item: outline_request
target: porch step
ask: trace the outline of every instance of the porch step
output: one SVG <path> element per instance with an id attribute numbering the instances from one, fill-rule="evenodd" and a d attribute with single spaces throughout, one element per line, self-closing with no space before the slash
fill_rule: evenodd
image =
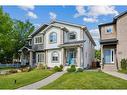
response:
<path id="1" fill-rule="evenodd" d="M 104 66 L 103 70 L 106 71 L 117 71 L 117 69 L 116 65 L 106 65 L 108 64 L 104 65 Z"/>

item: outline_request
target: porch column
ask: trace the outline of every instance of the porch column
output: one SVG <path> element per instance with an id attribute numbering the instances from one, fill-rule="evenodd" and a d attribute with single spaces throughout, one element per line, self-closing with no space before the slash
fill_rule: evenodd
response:
<path id="1" fill-rule="evenodd" d="M 34 52 L 30 51 L 30 56 L 29 60 L 31 68 L 33 65 L 33 53 Z"/>
<path id="2" fill-rule="evenodd" d="M 101 45 L 101 62 L 100 66 L 101 64 L 101 69 L 105 68 L 104 67 L 104 62 L 103 49 L 103 45 Z"/>
<path id="3" fill-rule="evenodd" d="M 81 48 L 79 47 L 77 47 L 77 66 L 80 67 L 81 61 Z"/>
<path id="4" fill-rule="evenodd" d="M 48 51 L 46 49 L 45 56 L 45 63 L 48 67 Z"/>
<path id="5" fill-rule="evenodd" d="M 64 48 L 62 48 L 61 51 L 61 64 L 64 65 L 65 64 L 64 61 L 65 60 L 64 57 L 65 59 Z"/>
<path id="6" fill-rule="evenodd" d="M 25 65 L 23 63 L 23 51 L 22 53 L 21 51 L 20 58 L 21 65 Z"/>

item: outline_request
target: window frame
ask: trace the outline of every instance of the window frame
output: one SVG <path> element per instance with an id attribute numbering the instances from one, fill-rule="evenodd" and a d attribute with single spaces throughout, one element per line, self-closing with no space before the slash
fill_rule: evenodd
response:
<path id="1" fill-rule="evenodd" d="M 111 55 L 110 56 L 110 62 L 105 62 L 105 59 L 104 60 L 104 64 L 114 64 L 115 62 L 115 51 L 116 50 L 112 49 L 108 48 L 110 49 L 104 49 L 103 53 L 104 55 L 103 59 L 104 58 L 105 58 L 105 51 L 108 51 L 109 50 Z"/>
<path id="2" fill-rule="evenodd" d="M 35 36 L 34 39 L 34 44 L 43 44 L 43 36 Z M 40 39 L 41 37 L 41 42 L 39 42 L 39 37 Z M 38 40 L 38 41 L 36 40 L 37 38 Z"/>
<path id="3" fill-rule="evenodd" d="M 58 63 L 59 61 L 59 52 L 57 51 L 53 51 L 51 54 L 51 59 L 52 63 Z M 58 54 L 58 60 L 56 61 L 53 60 L 53 54 L 56 53 Z"/>
<path id="4" fill-rule="evenodd" d="M 68 40 L 71 41 L 76 41 L 77 39 L 77 33 L 73 31 L 71 32 L 69 32 L 68 35 Z M 75 34 L 75 39 L 70 39 L 70 36 L 72 33 Z"/>
<path id="5" fill-rule="evenodd" d="M 36 56 L 36 62 L 39 63 L 45 62 L 45 53 L 37 53 Z M 40 58 L 40 59 L 39 60 L 39 58 Z"/>
<path id="6" fill-rule="evenodd" d="M 57 34 L 56 32 L 51 32 L 49 35 L 49 42 L 50 44 L 57 43 Z M 56 35 L 56 40 L 52 42 L 51 43 L 50 38 L 53 33 L 55 33 Z"/>

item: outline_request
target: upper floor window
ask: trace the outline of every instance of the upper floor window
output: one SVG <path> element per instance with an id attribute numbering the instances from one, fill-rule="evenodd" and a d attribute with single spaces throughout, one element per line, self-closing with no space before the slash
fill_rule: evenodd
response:
<path id="1" fill-rule="evenodd" d="M 42 37 L 35 37 L 35 44 L 39 44 L 43 42 Z"/>
<path id="2" fill-rule="evenodd" d="M 49 35 L 49 42 L 52 43 L 56 43 L 57 41 L 57 33 L 53 32 Z"/>
<path id="3" fill-rule="evenodd" d="M 75 32 L 71 32 L 70 34 L 69 32 L 69 40 L 75 40 L 76 38 L 76 33 Z"/>
<path id="4" fill-rule="evenodd" d="M 54 62 L 58 62 L 59 58 L 59 56 L 58 51 L 57 53 L 56 51 L 52 53 L 52 61 Z"/>
<path id="5" fill-rule="evenodd" d="M 112 29 L 110 28 L 108 28 L 107 31 L 107 33 L 112 33 Z"/>

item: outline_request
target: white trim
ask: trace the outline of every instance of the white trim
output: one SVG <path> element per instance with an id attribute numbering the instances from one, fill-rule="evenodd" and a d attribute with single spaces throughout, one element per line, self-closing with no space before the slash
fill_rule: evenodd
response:
<path id="1" fill-rule="evenodd" d="M 36 54 L 36 63 L 41 63 L 45 62 L 45 53 L 41 52 L 37 53 Z M 41 60 L 43 61 L 39 62 L 38 59 L 38 55 L 41 55 L 42 59 Z"/>
<path id="2" fill-rule="evenodd" d="M 43 35 L 38 35 L 40 36 L 35 36 L 34 39 L 34 43 L 35 45 L 39 44 L 43 44 L 44 40 L 43 42 Z M 40 43 L 36 43 L 36 38 L 38 38 L 41 37 L 42 38 L 42 42 Z"/>
<path id="3" fill-rule="evenodd" d="M 114 63 L 115 58 L 115 54 L 114 49 L 104 49 L 103 52 L 105 58 L 104 50 L 105 51 L 106 50 L 110 50 L 111 55 L 110 60 L 110 62 L 105 62 L 107 63 L 103 62 L 106 64 L 110 63 L 108 64 L 113 63 Z M 113 55 L 112 57 L 112 53 L 113 51 Z M 112 59 L 113 57 L 113 61 Z"/>

